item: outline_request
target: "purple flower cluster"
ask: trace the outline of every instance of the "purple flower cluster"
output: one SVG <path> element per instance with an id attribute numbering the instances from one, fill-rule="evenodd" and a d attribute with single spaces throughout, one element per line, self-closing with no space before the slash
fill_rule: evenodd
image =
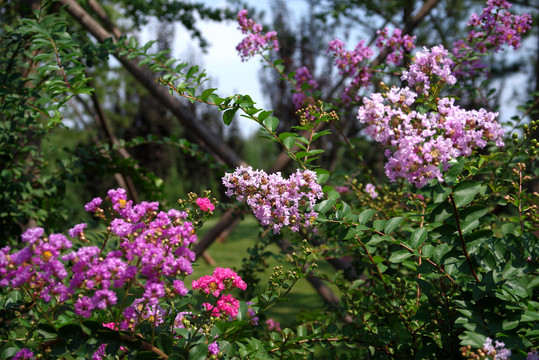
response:
<path id="1" fill-rule="evenodd" d="M 508 12 L 512 5 L 505 0 L 488 0 L 486 6 L 480 15 L 474 13 L 470 18 L 467 25 L 475 28 L 470 31 L 466 40 L 459 40 L 453 44 L 452 52 L 459 66 L 455 71 L 456 76 L 469 75 L 473 75 L 478 72 L 485 71 L 487 66 L 478 58 L 471 56 L 474 53 L 484 54 L 488 51 L 492 51 L 497 52 L 503 49 L 503 45 L 508 45 L 516 49 L 520 48 L 522 35 L 529 30 L 532 22 L 530 14 L 514 15 Z"/>
<path id="2" fill-rule="evenodd" d="M 332 54 L 335 58 L 335 64 L 339 70 L 340 73 L 352 77 L 352 81 L 350 85 L 346 87 L 341 96 L 342 100 L 346 103 L 359 100 L 359 96 L 357 95 L 357 91 L 360 87 L 368 85 L 371 77 L 371 73 L 368 67 L 365 63 L 374 54 L 373 50 L 366 46 L 364 40 L 363 40 L 358 43 L 353 51 L 349 51 L 345 50 L 345 43 L 337 38 L 329 43 L 329 46 L 327 52 Z"/>
<path id="3" fill-rule="evenodd" d="M 251 208 L 255 216 L 263 226 L 272 226 L 274 233 L 279 233 L 282 227 L 287 227 L 296 232 L 303 226 L 307 228 L 311 227 L 318 214 L 313 210 L 317 200 L 321 198 L 323 194 L 321 186 L 316 182 L 317 178 L 315 173 L 309 170 L 303 171 L 298 170 L 287 179 L 282 178 L 281 173 L 268 174 L 261 170 L 254 170 L 250 167 L 239 166 L 234 173 L 226 173 L 223 179 L 223 183 L 227 189 L 226 196 L 235 196 L 238 201 L 245 201 Z"/>
<path id="4" fill-rule="evenodd" d="M 508 360 L 511 355 L 511 351 L 505 348 L 505 344 L 503 342 L 495 341 L 495 345 L 492 345 L 492 338 L 487 338 L 483 346 L 483 350 L 486 356 L 493 356 L 493 360 Z"/>
<path id="5" fill-rule="evenodd" d="M 318 88 L 318 84 L 312 77 L 311 73 L 307 67 L 303 66 L 297 70 L 294 77 L 296 81 L 296 88 L 292 98 L 293 103 L 296 109 L 300 109 L 308 104 L 313 104 L 315 100 L 311 97 L 308 97 L 304 90 L 308 89 L 310 90 Z"/>
<path id="6" fill-rule="evenodd" d="M 484 148 L 490 139 L 498 146 L 503 146 L 502 136 L 504 131 L 496 120 L 497 114 L 483 110 L 465 110 L 454 104 L 454 98 L 435 98 L 432 111 L 420 112 L 413 109 L 416 99 L 423 96 L 407 88 L 393 87 L 384 93 L 373 93 L 371 98 L 365 97 L 358 113 L 358 120 L 366 125 L 365 132 L 375 140 L 388 148 L 385 153 L 388 160 L 385 166 L 385 171 L 391 182 L 401 177 L 420 188 L 430 180 L 436 178 L 442 182 L 442 172 L 450 167 L 449 161 L 460 156 L 469 156 L 475 148 Z M 424 84 L 420 87 L 421 91 L 431 83 L 434 74 L 431 66 L 416 67 L 414 62 L 405 78 Z M 436 76 L 442 84 L 453 82 L 452 74 L 437 66 Z M 439 49 L 426 54 L 444 53 Z M 426 72 L 422 75 L 417 72 L 422 69 Z"/>
<path id="7" fill-rule="evenodd" d="M 409 34 L 402 35 L 402 30 L 398 28 L 394 29 L 393 33 L 390 38 L 388 36 L 389 32 L 387 28 L 385 28 L 376 32 L 379 36 L 376 41 L 376 46 L 381 49 L 386 47 L 390 49 L 390 52 L 387 57 L 386 60 L 387 63 L 392 63 L 398 65 L 402 63 L 404 52 L 410 51 L 416 47 L 414 42 L 416 38 L 415 34 L 412 38 Z"/>
<path id="8" fill-rule="evenodd" d="M 184 295 L 188 292 L 182 281 L 177 279 L 170 283 L 169 278 L 192 273 L 192 264 L 196 256 L 188 247 L 197 240 L 192 223 L 184 220 L 188 214 L 174 209 L 167 212 L 159 211 L 158 202 L 145 202 L 135 205 L 126 197 L 125 189 L 109 190 L 108 195 L 113 211 L 109 232 L 119 238 L 119 248 L 107 252 L 95 246 L 87 246 L 68 252 L 73 244 L 62 234 L 51 234 L 47 239 L 42 228 L 31 228 L 22 235 L 22 240 L 29 245 L 21 250 L 10 253 L 9 246 L 0 250 L 0 285 L 26 289 L 36 298 L 41 298 L 48 302 L 54 297 L 58 303 L 73 299 L 75 314 L 89 318 L 94 310 L 102 310 L 115 305 L 118 301 L 114 288 L 120 288 L 137 277 L 136 283 L 142 287 L 142 301 L 149 306 L 156 306 L 168 292 Z M 102 199 L 96 198 L 85 206 L 88 211 L 96 213 L 102 212 Z M 80 236 L 85 228 L 85 224 L 79 224 L 69 231 L 69 235 L 74 238 Z"/>
<path id="9" fill-rule="evenodd" d="M 433 78 L 443 85 L 444 84 L 454 85 L 456 82 L 456 78 L 452 74 L 453 61 L 449 58 L 447 50 L 441 45 L 429 49 L 425 48 L 415 54 L 412 63 L 408 71 L 403 71 L 401 79 L 408 82 L 409 86 L 414 86 L 417 92 L 426 94 L 429 92 Z"/>
<path id="10" fill-rule="evenodd" d="M 478 38 L 481 40 L 475 43 L 477 49 L 483 53 L 490 49 L 497 51 L 504 45 L 509 45 L 517 50 L 521 45 L 521 36 L 529 29 L 533 20 L 529 14 L 516 15 L 512 14 L 508 11 L 512 5 L 507 0 L 488 0 L 487 5 L 483 10 L 481 15 L 472 14 L 467 24 L 469 26 L 478 27 L 482 30 L 479 32 L 471 31 L 469 35 L 470 40 Z"/>
<path id="11" fill-rule="evenodd" d="M 276 51 L 279 51 L 279 45 L 277 39 L 277 33 L 274 31 L 270 31 L 265 34 L 262 34 L 262 26 L 247 18 L 247 10 L 244 9 L 239 11 L 237 16 L 239 25 L 239 29 L 241 29 L 242 33 L 248 35 L 237 45 L 236 49 L 240 55 L 242 61 L 245 61 L 254 55 L 261 52 L 266 49 L 272 48 Z"/>
<path id="12" fill-rule="evenodd" d="M 27 348 L 22 348 L 22 349 L 18 351 L 12 359 L 13 360 L 29 360 L 36 359 L 36 358 L 33 352 Z"/>

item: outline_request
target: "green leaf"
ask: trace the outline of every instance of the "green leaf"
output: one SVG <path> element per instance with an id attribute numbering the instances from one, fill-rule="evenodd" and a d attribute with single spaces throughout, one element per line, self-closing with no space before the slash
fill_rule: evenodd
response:
<path id="1" fill-rule="evenodd" d="M 400 263 L 412 256 L 413 254 L 406 250 L 398 250 L 400 251 L 395 252 L 389 257 L 388 261 L 392 263 Z"/>
<path id="2" fill-rule="evenodd" d="M 442 186 L 439 182 L 434 187 L 432 191 L 432 196 L 434 203 L 438 203 L 442 202 L 447 199 L 447 198 L 451 192 L 451 188 L 446 187 Z"/>
<path id="3" fill-rule="evenodd" d="M 445 173 L 444 180 L 446 184 L 451 185 L 455 182 L 462 171 L 464 167 L 465 157 L 461 157 L 457 160 L 449 163 L 453 166 Z"/>
<path id="4" fill-rule="evenodd" d="M 160 359 L 160 356 L 157 354 L 151 351 L 140 351 L 142 352 L 137 352 L 135 359 L 138 360 L 147 360 Z"/>
<path id="5" fill-rule="evenodd" d="M 216 90 L 218 90 L 215 88 L 212 88 L 204 90 L 200 96 L 200 98 L 202 101 L 206 101 L 211 94 Z"/>
<path id="6" fill-rule="evenodd" d="M 448 203 L 444 202 L 435 207 L 432 211 L 430 217 L 430 221 L 435 222 L 441 222 L 445 220 L 450 217 L 453 213 L 453 209 L 451 205 Z"/>
<path id="7" fill-rule="evenodd" d="M 326 213 L 336 204 L 336 200 L 332 199 L 328 199 L 321 202 L 316 205 L 314 210 L 320 213 L 324 214 Z"/>
<path id="8" fill-rule="evenodd" d="M 205 343 L 200 343 L 190 349 L 188 359 L 193 360 L 205 360 L 207 359 L 208 351 L 208 345 Z"/>
<path id="9" fill-rule="evenodd" d="M 168 354 L 172 352 L 172 347 L 173 341 L 169 334 L 163 332 L 158 335 L 156 344 L 158 348 L 162 350 L 165 354 Z"/>
<path id="10" fill-rule="evenodd" d="M 368 210 L 365 210 L 359 214 L 358 223 L 363 225 L 367 223 L 370 219 L 371 220 L 375 213 L 375 210 L 371 209 L 366 209 Z"/>
<path id="11" fill-rule="evenodd" d="M 388 220 L 385 226 L 384 231 L 386 234 L 390 234 L 391 233 L 399 226 L 403 219 L 403 217 L 396 217 Z"/>
<path id="12" fill-rule="evenodd" d="M 272 111 L 262 111 L 258 116 L 259 121 L 263 121 L 264 120 L 268 117 L 274 112 Z M 288 134 L 290 134 L 289 132 Z"/>
<path id="13" fill-rule="evenodd" d="M 234 116 L 239 108 L 238 107 L 234 107 L 234 108 L 226 110 L 223 115 L 223 121 L 228 127 L 232 121 L 234 117 Z"/>
<path id="14" fill-rule="evenodd" d="M 409 241 L 409 245 L 414 249 L 418 248 L 424 243 L 427 238 L 428 233 L 426 228 L 417 228 L 412 234 Z"/>
<path id="15" fill-rule="evenodd" d="M 469 331 L 464 331 L 464 332 L 460 337 L 462 341 L 461 345 L 469 345 L 475 348 L 482 348 L 487 337 L 484 335 Z"/>
<path id="16" fill-rule="evenodd" d="M 195 65 L 191 67 L 190 68 L 185 76 L 186 79 L 188 79 L 192 77 L 196 72 L 198 72 L 199 67 L 196 65 Z"/>
<path id="17" fill-rule="evenodd" d="M 295 134 L 287 132 L 282 132 L 284 133 L 279 134 L 279 138 L 283 143 L 286 149 L 290 149 L 294 146 L 295 140 Z"/>
<path id="18" fill-rule="evenodd" d="M 320 168 L 319 168 L 315 170 L 315 171 L 317 175 L 317 182 L 320 184 L 322 184 L 326 182 L 329 177 L 331 173 L 327 170 Z"/>
<path id="19" fill-rule="evenodd" d="M 46 339 L 55 339 L 57 336 L 56 330 L 52 325 L 46 324 L 39 324 L 37 327 L 37 332 L 41 335 Z"/>
<path id="20" fill-rule="evenodd" d="M 453 191 L 453 195 L 455 203 L 457 207 L 461 207 L 466 205 L 473 201 L 475 195 L 479 192 L 481 185 L 475 181 L 471 180 L 465 180 L 454 187 Z"/>
<path id="21" fill-rule="evenodd" d="M 268 116 L 263 122 L 264 126 L 269 129 L 270 132 L 274 132 L 277 127 L 279 123 L 279 119 L 273 116 Z"/>

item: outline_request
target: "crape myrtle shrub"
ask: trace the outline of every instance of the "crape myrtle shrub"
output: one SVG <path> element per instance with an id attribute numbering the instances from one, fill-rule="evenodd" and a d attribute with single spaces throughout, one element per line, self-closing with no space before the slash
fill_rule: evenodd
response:
<path id="1" fill-rule="evenodd" d="M 157 81 L 176 95 L 222 110 L 224 123 L 229 125 L 237 112 L 261 125 L 264 138 L 277 142 L 298 168 L 288 176 L 243 166 L 221 174 L 227 197 L 237 200 L 237 208 L 254 213 L 262 229 L 240 271 L 220 267 L 196 280 L 191 278 L 198 229 L 217 207 L 209 192 L 179 200 L 179 209 L 162 209 L 158 202 L 132 202 L 123 188 L 109 190 L 105 196 L 91 199 L 82 207 L 106 228 L 99 234 L 86 234 L 87 223 L 66 228 L 64 232 L 47 232 L 41 227 L 32 227 L 20 234 L 21 243 L 0 248 L 2 357 L 7 359 L 60 358 L 159 358 L 168 359 L 267 358 L 488 359 L 536 359 L 539 334 L 537 215 L 538 194 L 528 190 L 527 183 L 537 175 L 537 140 L 529 135 L 537 129 L 537 121 L 515 120 L 509 136 L 491 108 L 465 109 L 452 94 L 463 77 L 481 80 L 488 71 L 481 59 L 509 47 L 518 48 L 532 21 L 530 14 L 513 14 L 507 1 L 488 1 L 482 13 L 470 15 L 468 36 L 449 48 L 442 46 L 422 47 L 400 29 L 381 29 L 373 46 L 361 41 L 351 51 L 339 38 L 328 43 L 328 52 L 341 75 L 348 79 L 339 98 L 331 102 L 320 101 L 317 83 L 307 66 L 285 74 L 280 60 L 271 60 L 269 53 L 279 48 L 279 35 L 250 19 L 246 10 L 238 12 L 239 28 L 245 36 L 236 49 L 244 61 L 258 55 L 294 87 L 292 96 L 300 125 L 278 133 L 279 118 L 257 107 L 248 95 L 217 96 L 217 89 L 198 90 L 206 75 L 197 68 L 149 52 L 150 44 L 139 46 L 135 39 L 112 46 L 110 51 L 117 51 L 158 73 Z M 14 71 L 2 93 L 3 107 L 12 119 L 27 119 L 17 127 L 1 126 L 30 143 L 36 128 L 42 132 L 60 123 L 66 101 L 74 94 L 91 93 L 75 43 L 56 14 L 39 13 L 24 20 L 6 36 L 2 61 L 12 68 L 18 47 L 26 40 L 33 51 L 20 74 Z M 354 106 L 363 135 L 385 148 L 387 183 L 371 177 L 352 141 L 343 136 L 342 145 L 357 158 L 358 172 L 337 176 L 315 165 L 324 150 L 317 147 L 317 140 L 330 134 L 343 108 Z M 299 279 L 306 277 L 324 279 L 339 289 L 340 302 L 298 320 L 293 328 L 284 328 L 264 314 L 271 306 L 279 305 Z M 255 274 L 267 253 L 264 247 L 274 242 L 286 245 L 288 262 L 274 268 L 262 293 L 253 293 Z M 379 84 L 376 92 L 369 88 L 374 73 L 396 77 L 400 85 Z M 317 263 L 328 260 L 340 268 L 331 275 L 317 273 Z M 383 64 L 372 66 L 372 57 L 381 50 L 387 55 Z M 36 83 L 25 86 L 33 78 L 23 70 L 35 64 Z M 20 143 L 20 150 L 35 151 L 30 145 Z"/>

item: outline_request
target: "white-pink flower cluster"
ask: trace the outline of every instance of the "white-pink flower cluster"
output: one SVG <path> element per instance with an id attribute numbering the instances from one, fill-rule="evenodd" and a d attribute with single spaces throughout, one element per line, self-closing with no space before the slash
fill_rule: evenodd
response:
<path id="1" fill-rule="evenodd" d="M 275 234 L 279 233 L 282 227 L 286 227 L 296 232 L 303 226 L 307 228 L 311 227 L 318 214 L 313 210 L 317 200 L 321 198 L 323 194 L 321 186 L 316 182 L 317 177 L 315 172 L 308 170 L 303 171 L 298 170 L 287 179 L 283 178 L 280 173 L 268 174 L 261 170 L 254 170 L 250 167 L 241 166 L 232 173 L 226 173 L 223 179 L 223 183 L 227 189 L 226 195 L 230 197 L 235 196 L 238 201 L 245 201 L 251 208 L 255 216 L 263 226 L 271 226 Z"/>
<path id="2" fill-rule="evenodd" d="M 416 62 L 412 64 L 410 72 L 404 77 L 414 84 L 421 83 L 419 94 L 408 88 L 393 87 L 387 93 L 375 93 L 369 98 L 364 98 L 363 103 L 358 112 L 358 120 L 366 125 L 365 132 L 376 141 L 387 147 L 385 154 L 388 160 L 385 166 L 386 174 L 392 182 L 401 177 L 420 188 L 430 180 L 436 178 L 443 182 L 442 173 L 450 167 L 450 160 L 462 156 L 469 156 L 475 148 L 484 148 L 491 139 L 498 146 L 504 146 L 502 136 L 504 131 L 496 119 L 498 114 L 484 110 L 465 110 L 454 104 L 454 99 L 445 97 L 437 98 L 429 112 L 415 110 L 414 105 L 418 96 L 423 96 L 422 92 L 430 87 L 431 80 L 437 83 L 455 83 L 449 69 L 443 70 L 438 65 L 438 70 L 432 70 L 440 63 L 449 66 L 447 61 L 439 57 L 447 52 L 438 50 L 426 51 L 427 56 L 438 53 L 435 63 L 423 61 L 424 56 L 416 56 Z M 417 66 L 417 62 L 430 65 Z"/>

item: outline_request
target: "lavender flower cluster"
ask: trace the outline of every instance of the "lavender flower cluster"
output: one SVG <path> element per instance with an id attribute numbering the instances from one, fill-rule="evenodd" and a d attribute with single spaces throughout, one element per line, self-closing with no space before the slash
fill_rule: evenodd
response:
<path id="1" fill-rule="evenodd" d="M 491 343 L 493 342 L 491 338 L 487 338 L 484 343 L 483 347 L 483 351 L 486 356 L 492 356 L 492 360 L 508 360 L 512 354 L 511 350 L 505 348 L 505 343 L 496 340 L 494 345 Z"/>
<path id="2" fill-rule="evenodd" d="M 292 97 L 292 101 L 296 109 L 300 109 L 308 104 L 314 103 L 314 99 L 312 97 L 308 97 L 305 91 L 305 87 L 311 90 L 317 88 L 318 84 L 312 77 L 311 73 L 307 67 L 303 66 L 297 70 L 294 77 L 296 81 L 295 91 Z"/>
<path id="3" fill-rule="evenodd" d="M 276 51 L 280 50 L 277 38 L 277 33 L 274 31 L 270 31 L 265 34 L 262 33 L 262 26 L 247 18 L 247 10 L 245 9 L 239 11 L 237 16 L 239 25 L 239 29 L 241 29 L 242 33 L 248 35 L 237 45 L 236 49 L 240 55 L 243 62 L 249 59 L 249 58 L 267 48 L 272 48 Z"/>
<path id="4" fill-rule="evenodd" d="M 475 148 L 484 148 L 489 140 L 494 141 L 497 146 L 503 146 L 502 136 L 504 131 L 496 120 L 497 114 L 483 110 L 465 110 L 454 104 L 454 98 L 443 97 L 434 99 L 433 109 L 425 113 L 413 109 L 418 97 L 423 97 L 423 90 L 434 86 L 439 87 L 455 81 L 449 69 L 451 63 L 446 59 L 447 53 L 441 46 L 430 51 L 427 49 L 416 55 L 410 69 L 403 74 L 403 80 L 411 81 L 419 91 L 419 94 L 407 87 L 403 88 L 393 87 L 384 93 L 374 93 L 370 98 L 363 98 L 363 104 L 358 111 L 358 120 L 366 125 L 365 132 L 375 140 L 388 148 L 385 153 L 388 160 L 385 166 L 385 171 L 391 182 L 401 177 L 420 188 L 430 180 L 436 178 L 443 182 L 442 173 L 450 167 L 449 161 L 462 155 L 469 156 Z"/>
<path id="5" fill-rule="evenodd" d="M 347 86 L 341 95 L 341 99 L 346 103 L 359 100 L 359 96 L 357 95 L 357 91 L 360 87 L 368 85 L 371 77 L 371 72 L 365 62 L 374 54 L 373 50 L 366 46 L 364 40 L 363 40 L 358 43 L 353 51 L 349 51 L 345 50 L 345 43 L 337 38 L 329 43 L 327 52 L 332 54 L 335 58 L 335 64 L 339 70 L 340 74 L 343 74 L 351 76 L 352 80 L 351 84 Z"/>
<path id="6" fill-rule="evenodd" d="M 441 45 L 432 47 L 430 50 L 425 47 L 414 55 L 409 71 L 403 71 L 401 79 L 408 82 L 409 86 L 414 86 L 417 92 L 425 94 L 429 92 L 431 85 L 431 79 L 435 79 L 437 84 L 444 85 L 444 84 L 453 85 L 456 83 L 456 79 L 452 74 L 453 61 L 449 58 L 447 50 Z"/>
<path id="7" fill-rule="evenodd" d="M 268 174 L 261 170 L 254 170 L 250 167 L 241 166 L 232 173 L 226 173 L 223 179 L 223 183 L 227 189 L 226 195 L 230 197 L 235 196 L 238 201 L 245 201 L 251 208 L 255 216 L 263 226 L 271 226 L 275 234 L 279 232 L 284 226 L 296 232 L 300 230 L 301 226 L 308 228 L 312 226 L 318 214 L 314 211 L 315 202 L 323 196 L 322 187 L 316 182 L 317 177 L 314 172 L 307 170 L 303 171 L 298 170 L 287 179 L 282 178 L 281 173 Z"/>

